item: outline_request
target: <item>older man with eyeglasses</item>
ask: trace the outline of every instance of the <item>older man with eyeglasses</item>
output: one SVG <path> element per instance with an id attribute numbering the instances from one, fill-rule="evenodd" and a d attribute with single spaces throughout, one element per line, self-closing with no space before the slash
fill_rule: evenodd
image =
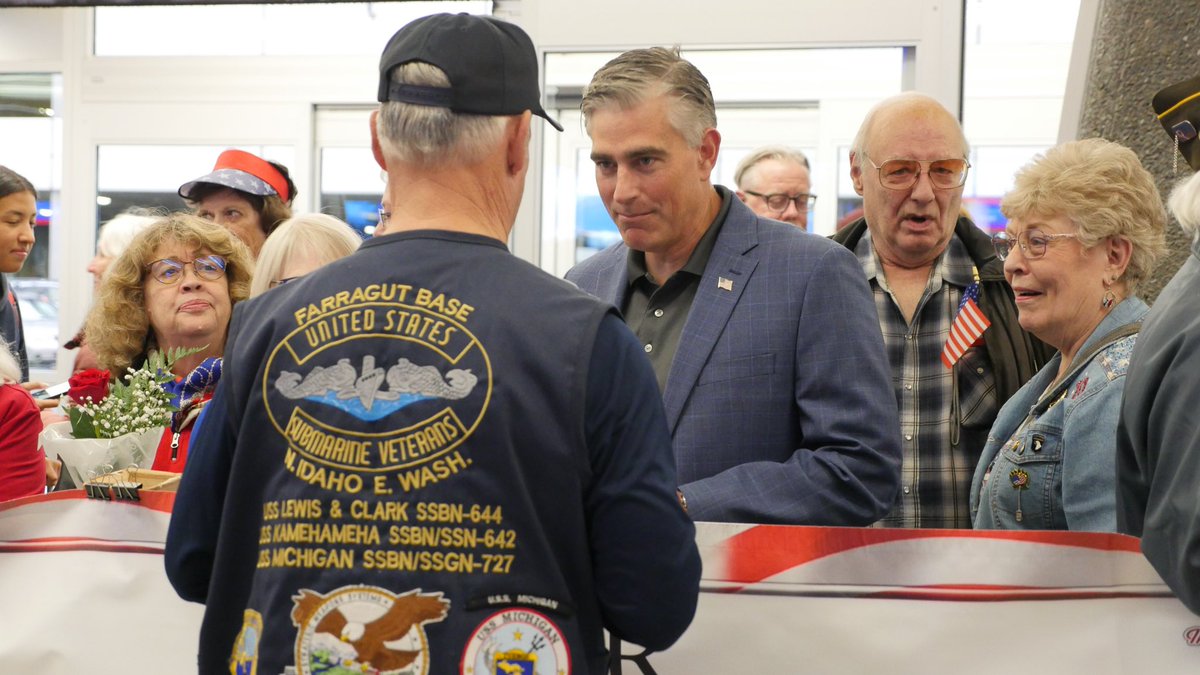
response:
<path id="1" fill-rule="evenodd" d="M 767 146 L 753 151 L 739 162 L 734 175 L 738 197 L 760 216 L 782 221 L 807 229 L 808 215 L 816 203 L 816 195 L 811 194 L 810 166 L 807 157 L 800 151 L 780 146 Z"/>
<path id="2" fill-rule="evenodd" d="M 891 513 L 877 524 L 888 527 L 971 528 L 968 494 L 972 475 L 998 408 L 1047 361 L 1053 350 L 1020 328 L 1013 296 L 989 236 L 960 214 L 963 189 L 970 167 L 968 145 L 958 121 L 935 99 L 913 92 L 883 100 L 865 117 L 850 151 L 851 175 L 856 192 L 863 197 L 864 216 L 832 236 L 856 254 L 871 285 L 889 359 L 900 413 L 903 454 L 902 488 Z"/>

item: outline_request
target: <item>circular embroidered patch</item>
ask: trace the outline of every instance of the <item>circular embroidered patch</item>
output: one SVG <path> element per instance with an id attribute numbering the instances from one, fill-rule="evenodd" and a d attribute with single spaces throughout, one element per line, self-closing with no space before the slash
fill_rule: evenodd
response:
<path id="1" fill-rule="evenodd" d="M 473 631 L 464 649 L 461 665 L 461 675 L 570 675 L 571 669 L 569 649 L 558 626 L 546 616 L 531 609 L 516 607 L 497 612 L 486 619 Z"/>

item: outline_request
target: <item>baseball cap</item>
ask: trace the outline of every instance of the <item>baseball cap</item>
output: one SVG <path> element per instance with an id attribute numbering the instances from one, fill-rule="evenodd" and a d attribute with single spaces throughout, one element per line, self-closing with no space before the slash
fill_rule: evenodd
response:
<path id="1" fill-rule="evenodd" d="M 529 110 L 561 131 L 563 127 L 546 113 L 540 102 L 537 56 L 530 37 L 518 26 L 487 16 L 442 13 L 419 18 L 402 27 L 389 41 L 381 56 L 378 100 L 448 108 L 456 112 L 489 115 L 514 115 Z M 438 87 L 391 83 L 391 74 L 395 67 L 414 61 L 429 63 L 443 70 L 451 83 L 449 87 Z"/>
<path id="2" fill-rule="evenodd" d="M 1155 94 L 1152 104 L 1159 121 L 1170 136 L 1175 140 L 1179 151 L 1194 171 L 1200 171 L 1200 142 L 1197 138 L 1200 127 L 1200 75 L 1171 85 Z"/>
<path id="3" fill-rule="evenodd" d="M 251 153 L 230 148 L 219 155 L 212 172 L 184 184 L 178 189 L 178 194 L 185 199 L 191 199 L 190 195 L 198 184 L 205 183 L 220 185 L 258 196 L 277 195 L 285 202 L 289 202 L 290 194 L 287 180 L 279 170 L 268 162 Z"/>

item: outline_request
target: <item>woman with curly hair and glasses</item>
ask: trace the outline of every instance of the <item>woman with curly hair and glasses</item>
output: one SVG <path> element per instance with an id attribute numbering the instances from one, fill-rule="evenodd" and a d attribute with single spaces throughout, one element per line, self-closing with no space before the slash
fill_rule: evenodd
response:
<path id="1" fill-rule="evenodd" d="M 181 471 L 185 462 L 190 425 L 220 378 L 222 354 L 233 306 L 248 298 L 254 262 L 246 245 L 223 227 L 189 214 L 177 213 L 161 219 L 136 236 L 119 258 L 112 262 L 101 283 L 98 298 L 87 320 L 86 333 L 101 367 L 108 369 L 115 379 L 123 377 L 128 368 L 140 368 L 153 352 L 167 353 L 180 348 L 198 350 L 172 363 L 175 381 L 163 385 L 181 410 L 165 433 L 153 469 Z"/>

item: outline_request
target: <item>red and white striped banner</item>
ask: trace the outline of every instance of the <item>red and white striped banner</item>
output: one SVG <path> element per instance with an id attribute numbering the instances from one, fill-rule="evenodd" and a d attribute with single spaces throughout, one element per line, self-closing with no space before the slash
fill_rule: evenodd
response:
<path id="1" fill-rule="evenodd" d="M 1026 532 L 1022 533 L 765 526 L 699 523 L 697 535 L 705 568 L 699 610 L 690 629 L 672 649 L 645 660 L 658 675 L 835 673 L 1122 674 L 1200 673 L 1200 620 L 1174 598 L 1139 552 L 1135 538 L 1095 533 Z M 74 491 L 0 504 L 0 597 L 5 598 L 7 618 L 0 625 L 0 673 L 152 675 L 193 672 L 202 606 L 179 601 L 164 576 L 161 556 L 173 495 L 144 493 L 142 502 L 100 502 Z M 622 672 L 635 674 L 642 668 L 629 661 Z"/>
<path id="2" fill-rule="evenodd" d="M 1140 552 L 1136 538 L 1096 533 L 790 527 L 700 523 L 698 533 L 704 568 L 700 605 L 694 624 L 672 649 L 646 659 L 658 675 L 693 673 L 846 673 L 1097 674 L 1200 673 L 1200 620 L 1175 599 Z"/>

